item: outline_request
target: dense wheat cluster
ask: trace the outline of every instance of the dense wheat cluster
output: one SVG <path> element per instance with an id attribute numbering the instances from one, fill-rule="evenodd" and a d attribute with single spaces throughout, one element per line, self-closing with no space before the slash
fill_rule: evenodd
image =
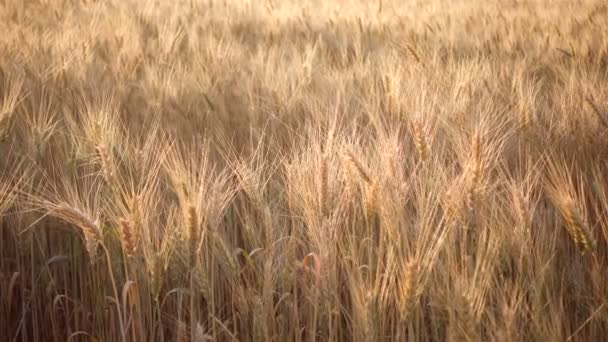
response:
<path id="1" fill-rule="evenodd" d="M 432 1 L 378 0 L 290 1 L 160 1 L 2 0 L 0 6 L 0 341 L 445 341 L 600 341 L 608 335 L 608 8 L 604 0 Z"/>

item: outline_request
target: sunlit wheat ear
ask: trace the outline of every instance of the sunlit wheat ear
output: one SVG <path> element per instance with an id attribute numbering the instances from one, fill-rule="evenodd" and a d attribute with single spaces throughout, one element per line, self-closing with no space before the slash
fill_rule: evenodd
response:
<path id="1" fill-rule="evenodd" d="M 378 187 L 377 182 L 373 182 L 370 184 L 366 184 L 365 189 L 366 189 L 365 194 L 365 200 L 364 204 L 365 214 L 368 220 L 374 218 L 378 213 L 378 201 L 379 191 Z"/>
<path id="2" fill-rule="evenodd" d="M 463 218 L 462 212 L 463 208 L 463 203 L 462 194 L 460 193 L 462 186 L 463 180 L 459 178 L 452 181 L 452 183 L 448 185 L 442 200 L 442 205 L 444 213 L 444 216 L 447 222 L 454 223 L 460 222 Z"/>
<path id="3" fill-rule="evenodd" d="M 301 263 L 303 270 L 309 272 L 313 273 L 314 277 L 314 282 L 317 287 L 321 279 L 321 270 L 322 264 L 320 259 L 315 252 L 311 252 L 303 258 Z"/>
<path id="4" fill-rule="evenodd" d="M 531 109 L 528 108 L 524 106 L 521 107 L 524 107 L 519 109 L 517 115 L 518 125 L 520 129 L 524 131 L 528 131 L 530 128 L 532 120 L 531 117 Z"/>
<path id="5" fill-rule="evenodd" d="M 456 310 L 458 314 L 456 318 L 459 322 L 459 328 L 461 337 L 468 341 L 477 341 L 477 335 L 476 328 L 477 322 L 473 303 L 470 292 L 464 285 L 462 281 L 458 281 L 456 285 L 454 293 Z"/>
<path id="6" fill-rule="evenodd" d="M 589 252 L 593 253 L 596 246 L 596 241 L 588 225 L 585 207 L 584 196 L 579 196 L 572 180 L 573 178 L 572 171 L 567 168 L 562 164 L 550 160 L 549 169 L 549 178 L 548 197 L 556 208 L 564 220 L 565 226 L 571 238 L 580 250 L 582 254 Z"/>
<path id="7" fill-rule="evenodd" d="M 512 341 L 521 340 L 518 337 L 519 328 L 517 325 L 516 317 L 518 312 L 513 306 L 508 303 L 503 303 L 501 310 L 501 314 L 503 322 L 498 333 L 498 340 L 503 341 Z"/>
<path id="8" fill-rule="evenodd" d="M 517 215 L 518 225 L 525 231 L 529 230 L 530 220 L 530 215 L 528 209 L 528 201 L 524 197 L 520 189 L 513 187 L 511 191 L 515 211 Z"/>
<path id="9" fill-rule="evenodd" d="M 325 215 L 327 211 L 328 205 L 328 162 L 326 157 L 323 157 L 319 171 L 319 188 L 318 192 L 319 196 L 319 207 L 321 215 Z"/>
<path id="10" fill-rule="evenodd" d="M 199 290 L 203 295 L 205 297 L 209 297 L 212 286 L 210 282 L 209 275 L 206 271 L 205 267 L 198 266 L 194 268 L 193 273 L 194 281 Z"/>
<path id="11" fill-rule="evenodd" d="M 399 292 L 397 297 L 399 306 L 399 310 L 402 320 L 407 320 L 412 310 L 415 303 L 418 283 L 418 275 L 419 268 L 416 260 L 412 260 L 405 265 L 398 289 Z"/>
<path id="12" fill-rule="evenodd" d="M 349 151 L 345 153 L 344 159 L 347 166 L 347 167 L 351 167 L 354 171 L 355 169 L 357 173 L 368 185 L 372 183 L 372 179 L 370 174 L 362 163 L 356 158 L 352 152 Z"/>
<path id="13" fill-rule="evenodd" d="M 188 187 L 185 181 L 181 180 L 178 182 L 177 187 L 178 198 L 180 205 L 185 206 L 189 197 L 189 194 Z"/>
<path id="14" fill-rule="evenodd" d="M 394 103 L 394 101 L 392 93 L 392 88 L 391 81 L 387 75 L 385 75 L 382 79 L 382 88 L 383 92 L 382 96 L 382 100 L 381 104 L 385 113 L 393 113 Z"/>
<path id="15" fill-rule="evenodd" d="M 1 85 L 4 91 L 4 95 L 0 99 L 0 140 L 4 138 L 8 132 L 9 124 L 17 106 L 21 100 L 24 81 L 25 80 L 21 77 L 11 81 L 11 77 L 4 77 L 5 82 Z"/>
<path id="16" fill-rule="evenodd" d="M 104 144 L 98 144 L 95 148 L 99 158 L 101 162 L 102 170 L 105 179 L 108 184 L 112 185 L 116 185 L 115 178 L 115 169 L 110 156 Z"/>
<path id="17" fill-rule="evenodd" d="M 581 211 L 577 206 L 575 200 L 568 196 L 563 196 L 563 197 L 555 199 L 555 203 L 566 224 L 566 227 L 571 237 L 583 254 L 587 252 L 593 252 L 596 245 L 594 238 L 590 232 L 587 224 Z"/>
<path id="18" fill-rule="evenodd" d="M 372 182 L 371 176 L 364 166 L 361 163 L 351 152 L 346 152 L 342 158 L 341 167 L 341 172 L 344 183 L 344 188 L 348 201 L 353 201 L 357 196 L 357 191 L 359 190 L 361 178 L 365 182 L 366 186 L 370 186 Z"/>
<path id="19" fill-rule="evenodd" d="M 196 257 L 199 240 L 199 233 L 200 235 L 198 217 L 196 208 L 193 204 L 187 207 L 187 223 L 190 246 L 190 263 L 191 267 L 194 267 L 196 263 Z"/>
<path id="20" fill-rule="evenodd" d="M 475 341 L 477 336 L 476 329 L 477 321 L 475 317 L 475 313 L 473 304 L 470 296 L 466 294 L 461 294 L 462 300 L 462 314 L 460 318 L 463 323 L 463 331 L 465 336 L 467 340 Z"/>
<path id="21" fill-rule="evenodd" d="M 133 222 L 133 228 L 137 231 L 142 228 L 143 224 L 142 219 L 141 205 L 142 206 L 141 200 L 141 196 L 136 195 L 132 197 L 130 205 L 132 224 Z"/>
<path id="22" fill-rule="evenodd" d="M 87 251 L 92 260 L 97 256 L 97 248 L 102 239 L 102 232 L 97 222 L 89 217 L 84 213 L 73 207 L 63 204 L 61 204 L 54 207 L 51 214 L 54 216 L 72 224 L 80 228 L 83 234 Z"/>
<path id="23" fill-rule="evenodd" d="M 344 158 L 341 164 L 340 172 L 342 183 L 344 187 L 344 192 L 350 201 L 354 197 L 357 190 L 357 184 L 353 169 L 350 164 L 346 163 L 346 159 Z"/>
<path id="24" fill-rule="evenodd" d="M 121 241 L 125 255 L 130 258 L 134 258 L 137 250 L 137 243 L 138 239 L 136 230 L 134 229 L 132 223 L 129 221 L 121 218 L 120 223 L 121 228 L 120 233 Z"/>
<path id="25" fill-rule="evenodd" d="M 414 120 L 411 125 L 414 138 L 415 145 L 419 155 L 421 161 L 425 162 L 428 158 L 429 154 L 428 141 L 425 130 L 421 121 L 419 120 Z"/>
<path id="26" fill-rule="evenodd" d="M 480 199 L 484 191 L 483 186 L 484 177 L 485 170 L 483 156 L 483 144 L 480 132 L 476 131 L 472 139 L 469 158 L 465 167 L 466 177 L 466 204 L 467 208 L 470 212 L 474 211 L 476 206 Z"/>
<path id="27" fill-rule="evenodd" d="M 601 110 L 600 109 L 594 101 L 592 97 L 588 97 L 584 100 L 586 100 L 593 110 L 601 124 L 606 128 L 608 128 L 608 113 Z"/>
<path id="28" fill-rule="evenodd" d="M 164 270 L 164 264 L 163 255 L 159 252 L 153 252 L 151 259 L 147 265 L 148 267 L 148 271 L 151 281 L 151 291 L 155 298 L 158 298 L 162 286 L 162 282 Z"/>

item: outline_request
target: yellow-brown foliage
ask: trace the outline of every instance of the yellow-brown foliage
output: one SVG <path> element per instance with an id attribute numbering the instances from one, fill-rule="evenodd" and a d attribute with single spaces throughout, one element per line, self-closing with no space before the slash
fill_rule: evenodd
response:
<path id="1" fill-rule="evenodd" d="M 295 341 L 444 340 L 601 341 L 608 335 L 608 249 L 608 7 L 603 0 L 443 1 L 352 0 L 304 1 L 5 0 L 0 3 L 0 341 L 63 341 L 89 338 L 102 341 Z"/>

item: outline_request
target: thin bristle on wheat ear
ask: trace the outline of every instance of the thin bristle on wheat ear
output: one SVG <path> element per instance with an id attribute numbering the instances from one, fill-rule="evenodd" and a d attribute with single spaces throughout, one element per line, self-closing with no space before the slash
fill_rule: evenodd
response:
<path id="1" fill-rule="evenodd" d="M 125 253 L 128 257 L 133 258 L 135 255 L 137 248 L 137 237 L 136 232 L 133 228 L 133 226 L 131 222 L 125 219 L 121 219 L 120 222 L 121 230 L 120 232 L 122 245 Z"/>

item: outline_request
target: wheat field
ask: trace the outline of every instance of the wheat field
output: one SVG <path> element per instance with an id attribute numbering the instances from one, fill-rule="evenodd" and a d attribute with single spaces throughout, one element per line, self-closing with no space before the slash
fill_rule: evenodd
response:
<path id="1" fill-rule="evenodd" d="M 0 0 L 0 341 L 602 341 L 608 335 L 608 4 L 601 0 L 425 1 L 297 0 L 180 0 Z"/>

